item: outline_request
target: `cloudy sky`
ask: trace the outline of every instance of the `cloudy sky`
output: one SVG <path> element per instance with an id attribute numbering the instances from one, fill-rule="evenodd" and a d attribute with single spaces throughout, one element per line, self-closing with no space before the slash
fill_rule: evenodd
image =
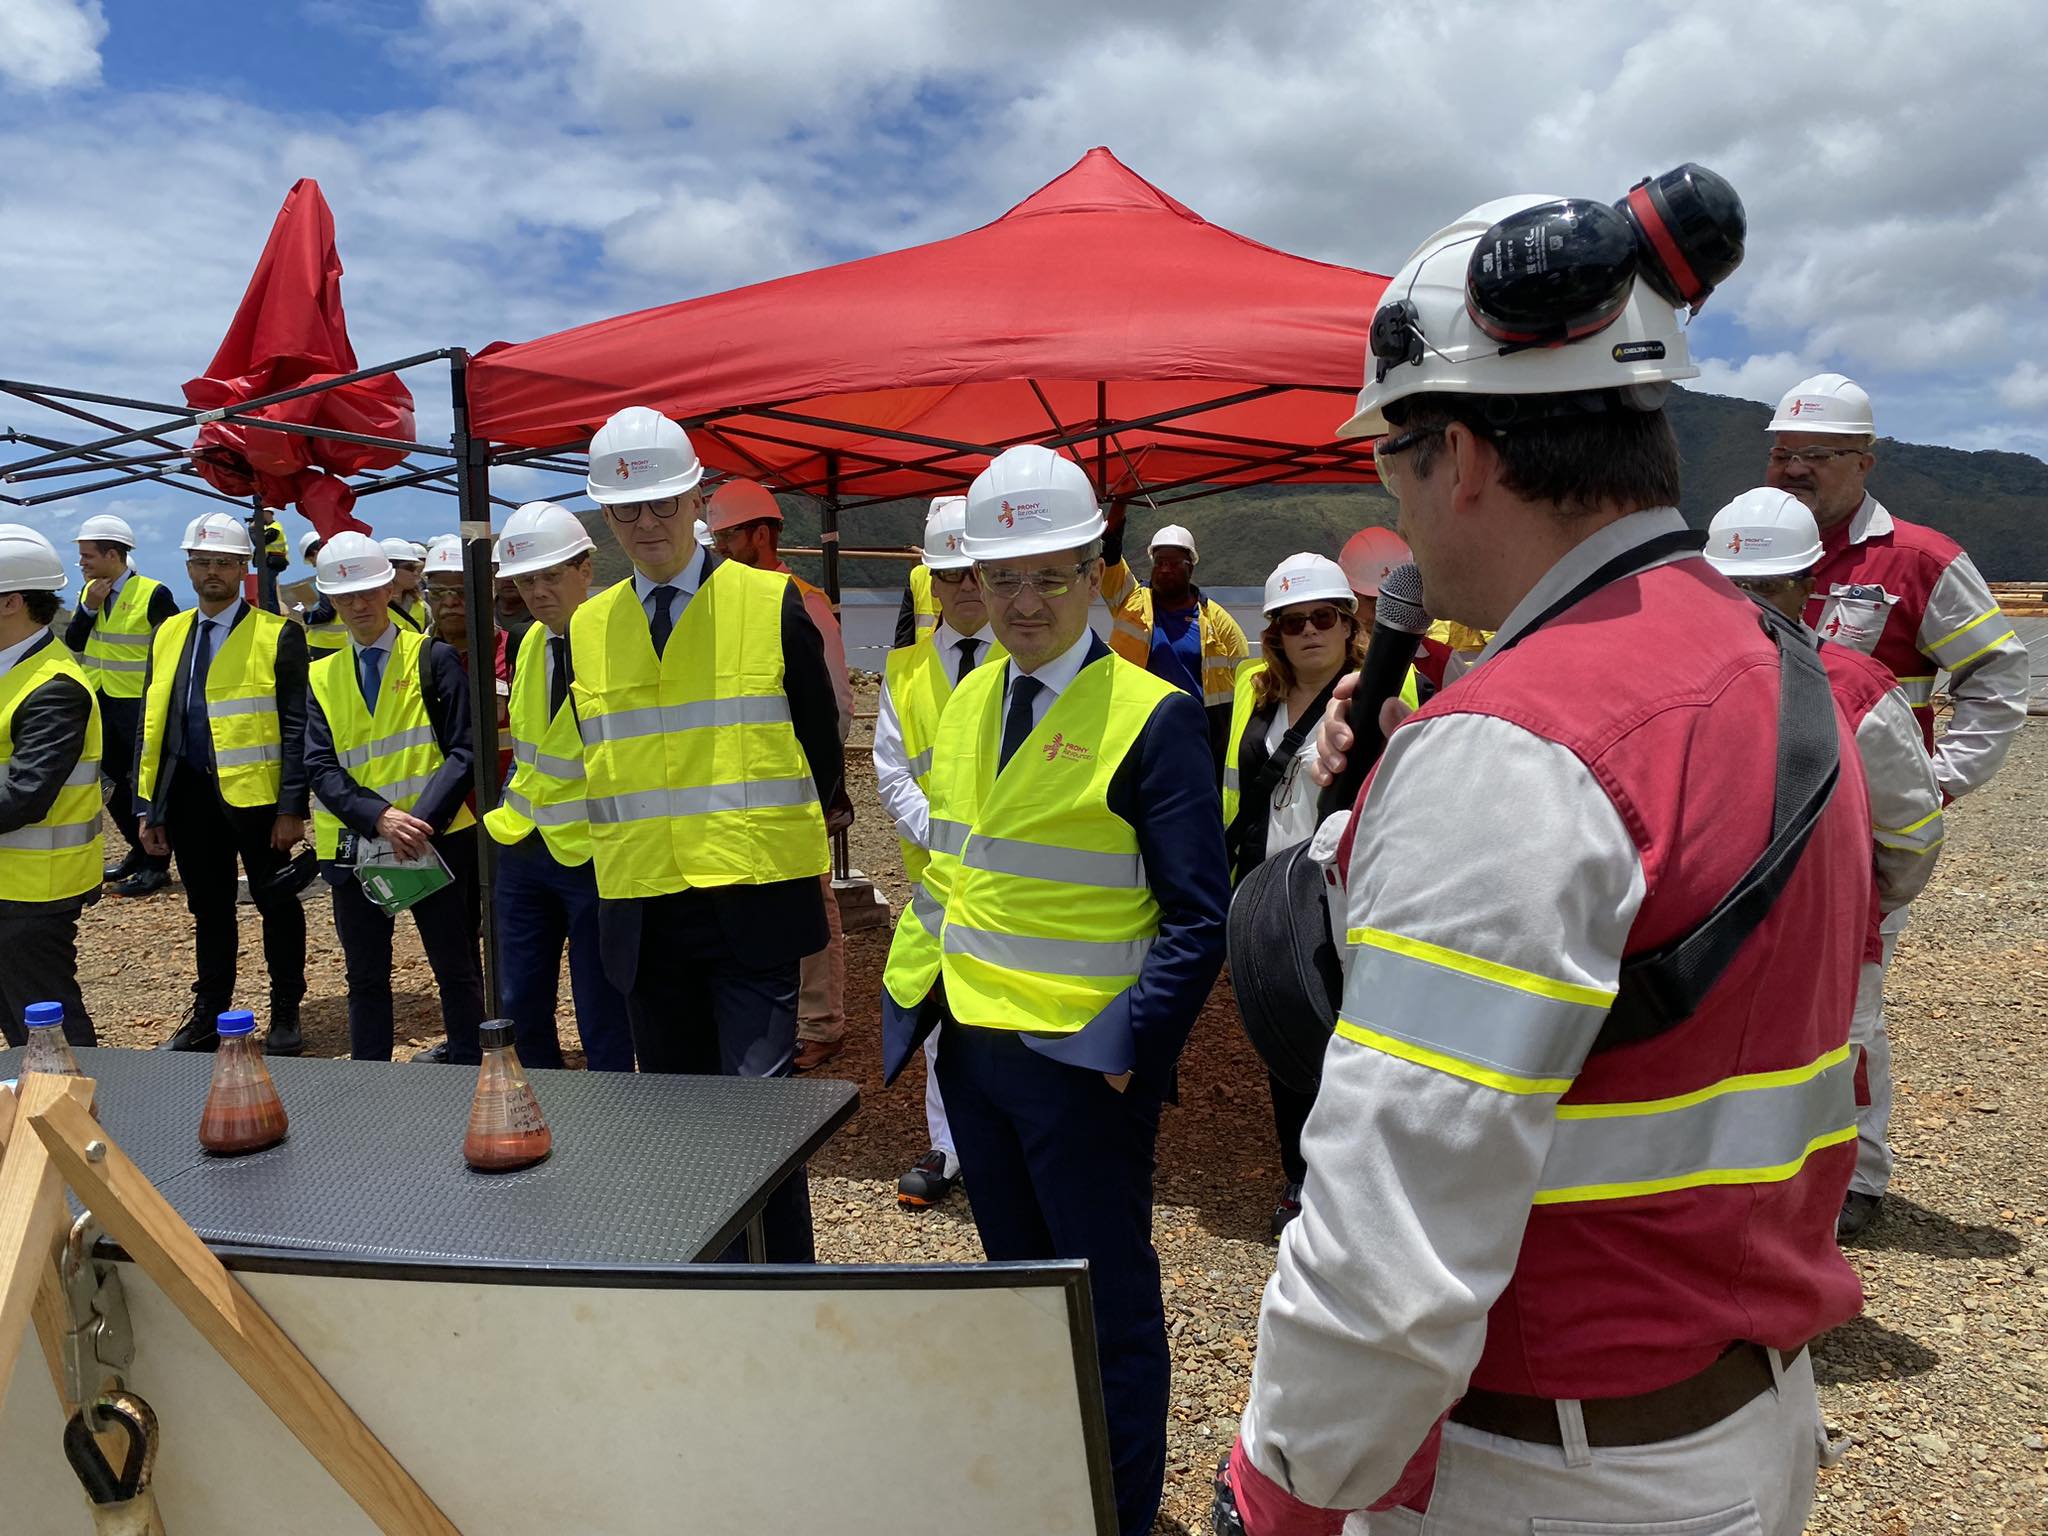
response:
<path id="1" fill-rule="evenodd" d="M 1437 3 L 1046 0 L 1000 9 L 945 0 L 841 0 L 832 6 L 660 0 L 5 0 L 0 5 L 0 375 L 171 401 L 216 348 L 283 194 L 297 176 L 317 177 L 336 214 L 351 335 L 364 362 L 455 343 L 477 347 L 960 231 L 991 219 L 1099 144 L 1212 220 L 1301 254 L 1389 272 L 1421 237 L 1475 202 L 1517 191 L 1615 197 L 1642 175 L 1693 158 L 1729 176 L 1748 204 L 1750 257 L 1693 328 L 1704 388 L 1769 401 L 1804 373 L 1836 366 L 1870 385 L 1883 432 L 1910 440 L 2048 453 L 2048 8 L 2033 0 L 1763 4 Z M 177 526 L 207 504 L 164 493 L 94 498 L 140 523 L 149 567 L 165 567 Z M 448 525 L 453 502 L 403 491 L 365 504 L 383 531 L 419 534 Z M 440 377 L 415 376 L 424 437 L 447 432 Z M 54 419 L 0 396 L 0 425 L 52 433 Z M 25 514 L 64 540 L 83 511 L 78 502 Z M 515 497 L 561 482 L 497 479 Z"/>

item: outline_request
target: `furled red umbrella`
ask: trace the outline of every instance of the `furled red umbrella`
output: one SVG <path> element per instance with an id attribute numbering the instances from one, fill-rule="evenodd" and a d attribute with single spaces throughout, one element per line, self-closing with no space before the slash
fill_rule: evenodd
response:
<path id="1" fill-rule="evenodd" d="M 229 330 L 204 374 L 183 386 L 187 404 L 213 410 L 352 373 L 359 367 L 349 340 L 340 289 L 342 272 L 331 211 L 315 181 L 301 178 L 288 192 Z M 244 419 L 203 425 L 191 453 L 198 472 L 225 494 L 261 494 L 268 506 L 296 505 L 325 538 L 346 529 L 367 530 L 352 514 L 354 495 L 341 476 L 400 463 L 402 452 L 367 445 L 268 430 Z M 397 376 L 386 373 L 262 408 L 263 418 L 377 436 L 410 439 L 414 434 L 413 397 Z"/>
<path id="2" fill-rule="evenodd" d="M 1368 446 L 1333 440 L 1364 370 L 1368 330 L 1385 278 L 1275 250 L 1212 224 L 1099 149 L 991 224 L 944 240 L 590 324 L 529 342 L 485 348 L 469 369 L 473 429 L 499 443 L 534 449 L 573 446 L 622 406 L 648 404 L 685 423 L 708 464 L 792 488 L 869 500 L 959 490 L 1001 445 L 1028 439 L 1059 444 L 1085 464 L 1106 496 L 1280 482 L 1373 480 Z"/>

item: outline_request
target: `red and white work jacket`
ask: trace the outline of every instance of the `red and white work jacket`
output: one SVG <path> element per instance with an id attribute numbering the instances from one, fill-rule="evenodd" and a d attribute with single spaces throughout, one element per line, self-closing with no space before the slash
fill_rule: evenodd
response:
<path id="1" fill-rule="evenodd" d="M 1652 950 L 1694 927 L 1740 878 L 1769 840 L 1780 663 L 1751 603 L 1697 557 L 1680 556 L 1606 588 L 1502 651 L 1543 609 L 1613 557 L 1685 525 L 1667 508 L 1626 517 L 1582 542 L 1527 596 L 1479 664 L 1397 730 L 1361 799 L 1344 876 L 1349 948 L 1341 1019 L 1303 1142 L 1310 1178 L 1266 1293 L 1241 1450 L 1270 1492 L 1333 1511 L 1413 1498 L 1423 1466 L 1409 1464 L 1466 1385 L 1553 1398 L 1630 1397 L 1692 1377 L 1744 1339 L 1791 1351 L 1860 1311 L 1861 1287 L 1833 1241 L 1855 1137 L 1849 1030 L 1873 885 L 1869 804 L 1846 722 L 1839 722 L 1846 771 L 1786 891 L 1691 1020 L 1657 1039 L 1591 1055 L 1626 956 Z"/>
<path id="2" fill-rule="evenodd" d="M 1816 570 L 1817 585 L 1805 618 L 1823 640 L 1868 654 L 1886 667 L 1905 691 L 1917 717 L 1943 792 L 1952 800 L 1985 783 L 1995 774 L 2026 714 L 2029 679 L 2028 655 L 1970 557 L 1951 539 L 1932 528 L 1895 519 L 1868 494 L 1856 514 L 1823 534 L 1824 558 Z M 1937 674 L 1946 670 L 1955 711 L 1939 743 L 1934 739 L 1932 701 Z"/>

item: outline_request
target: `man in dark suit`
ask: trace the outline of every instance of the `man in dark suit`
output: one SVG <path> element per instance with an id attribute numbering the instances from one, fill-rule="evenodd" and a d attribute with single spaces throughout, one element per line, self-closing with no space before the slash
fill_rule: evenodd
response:
<path id="1" fill-rule="evenodd" d="M 309 669 L 305 764 L 313 795 L 315 843 L 323 875 L 333 888 L 334 918 L 346 962 L 351 1053 L 357 1059 L 390 1060 L 393 1047 L 391 950 L 395 919 L 368 897 L 354 873 L 360 846 L 378 841 L 406 860 L 436 852 L 453 879 L 409 907 L 439 989 L 447 1039 L 423 1059 L 473 1065 L 481 1059 L 482 977 L 472 891 L 478 876 L 476 823 L 466 804 L 474 771 L 467 676 L 453 649 L 402 625 L 391 611 L 392 563 L 369 536 L 350 532 L 329 539 L 321 552 L 316 581 L 350 631 L 350 645 Z"/>
<path id="2" fill-rule="evenodd" d="M 818 878 L 830 866 L 823 814 L 844 773 L 835 700 L 820 638 L 788 577 L 720 559 L 696 544 L 691 528 L 702 511 L 701 466 L 683 430 L 651 409 L 634 407 L 615 415 L 592 440 L 589 488 L 635 574 L 577 607 L 570 625 L 574 699 L 585 748 L 585 784 L 599 897 L 600 945 L 611 980 L 624 992 L 640 1070 L 786 1076 L 795 1056 L 800 961 L 828 941 Z M 813 1255 L 807 1198 L 800 1172 L 772 1197 L 763 1219 L 770 1260 L 805 1261 Z"/>
<path id="3" fill-rule="evenodd" d="M 305 838 L 308 795 L 303 759 L 307 654 L 301 627 L 244 601 L 240 588 L 255 548 L 245 525 L 229 515 L 209 512 L 192 521 L 181 544 L 198 604 L 157 628 L 146 674 L 135 781 L 142 808 L 142 840 L 149 853 L 175 856 L 195 927 L 196 971 L 192 1012 L 164 1046 L 174 1050 L 212 1049 L 218 1042 L 214 1021 L 234 1004 L 239 952 L 236 861 L 239 857 L 261 920 L 270 991 L 266 1053 L 296 1056 L 302 1049 L 299 1012 L 305 989 L 305 916 L 298 894 L 303 884 L 284 875 L 294 849 Z"/>
<path id="4" fill-rule="evenodd" d="M 1150 1532 L 1163 1489 L 1170 1362 L 1151 1225 L 1155 1137 L 1178 1056 L 1222 964 L 1230 887 L 1203 707 L 1187 692 L 1116 655 L 1089 627 L 1089 606 L 1101 587 L 1103 519 L 1084 471 L 1052 450 L 1027 444 L 1002 453 L 969 489 L 964 537 L 1008 661 L 965 673 L 947 701 L 933 746 L 929 797 L 930 863 L 896 930 L 885 978 L 885 1074 L 891 1079 L 934 1025 L 942 1030 L 937 1069 L 983 1248 L 991 1261 L 1087 1259 L 1120 1528 L 1128 1536 Z"/>
<path id="5" fill-rule="evenodd" d="M 31 1003 L 55 1001 L 64 1007 L 64 1035 L 72 1045 L 95 1045 L 95 1031 L 77 982 L 76 928 L 81 907 L 99 896 L 101 880 L 99 761 L 102 744 L 97 700 L 78 661 L 50 632 L 67 579 L 55 548 L 36 531 L 20 524 L 0 524 L 0 1033 L 11 1046 L 24 1044 L 23 1013 Z"/>

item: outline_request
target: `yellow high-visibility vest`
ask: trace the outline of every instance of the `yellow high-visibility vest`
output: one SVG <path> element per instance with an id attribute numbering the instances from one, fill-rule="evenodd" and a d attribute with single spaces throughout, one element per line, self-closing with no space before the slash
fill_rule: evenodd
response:
<path id="1" fill-rule="evenodd" d="M 390 611 L 400 622 L 402 628 L 407 627 L 418 633 L 424 633 L 430 620 L 430 611 L 423 600 L 416 594 L 404 600 L 394 600 L 390 606 Z"/>
<path id="2" fill-rule="evenodd" d="M 920 640 L 933 632 L 939 623 L 941 615 L 933 590 L 933 580 L 930 568 L 920 563 L 911 568 L 908 581 L 911 594 L 916 634 Z"/>
<path id="3" fill-rule="evenodd" d="M 276 805 L 281 790 L 282 738 L 276 696 L 277 649 L 287 620 L 252 606 L 229 632 L 209 662 L 205 694 L 207 718 L 220 793 L 228 805 L 246 808 Z M 183 610 L 161 625 L 153 641 L 137 788 L 143 800 L 154 800 L 180 658 L 200 616 L 196 610 Z"/>
<path id="4" fill-rule="evenodd" d="M 87 635 L 82 665 L 90 686 L 109 699 L 141 699 L 152 633 L 148 613 L 151 599 L 162 583 L 132 572 L 123 582 L 115 599 L 102 605 Z"/>
<path id="5" fill-rule="evenodd" d="M 313 622 L 309 615 L 306 622 L 308 647 L 313 660 L 340 650 L 347 645 L 349 637 L 348 630 L 336 614 L 322 622 Z"/>
<path id="6" fill-rule="evenodd" d="M 13 756 L 13 721 L 20 703 L 36 689 L 56 677 L 68 677 L 88 690 L 89 713 L 81 756 L 47 812 L 37 822 L 0 835 L 0 894 L 9 900 L 27 902 L 58 901 L 96 891 L 103 882 L 104 852 L 100 823 L 102 803 L 98 779 L 102 744 L 100 708 L 81 665 L 63 645 L 54 641 L 10 668 L 0 679 L 0 773 Z"/>
<path id="7" fill-rule="evenodd" d="M 910 646 L 892 649 L 885 658 L 884 681 L 897 720 L 908 767 L 914 780 L 929 798 L 933 749 L 941 715 L 953 691 L 946 662 L 929 631 Z M 919 880 L 930 858 L 926 850 L 899 836 L 906 872 L 912 882 Z M 990 648 L 977 662 L 977 668 L 1007 661 L 1007 653 L 989 630 L 974 638 Z"/>
<path id="8" fill-rule="evenodd" d="M 1140 667 L 1149 667 L 1155 618 L 1154 598 L 1150 587 L 1137 583 L 1126 562 L 1120 560 L 1104 569 L 1101 592 L 1113 620 L 1108 644 L 1117 653 Z M 1247 655 L 1247 643 L 1242 630 L 1222 606 L 1207 598 L 1198 598 L 1198 620 L 1203 658 L 1201 681 L 1204 708 L 1232 703 L 1237 669 Z"/>
<path id="9" fill-rule="evenodd" d="M 379 795 L 395 808 L 409 811 L 445 761 L 420 684 L 421 652 L 427 642 L 422 635 L 399 626 L 382 674 L 374 715 L 363 698 L 353 648 L 322 659 L 309 668 L 309 687 L 325 716 L 341 766 L 358 786 Z M 332 860 L 337 854 L 343 822 L 316 795 L 313 810 L 316 853 L 321 860 Z M 474 815 L 463 805 L 445 829 L 453 832 L 475 825 Z"/>
<path id="10" fill-rule="evenodd" d="M 1255 678 L 1267 668 L 1263 657 L 1241 663 L 1237 671 L 1232 715 L 1225 750 L 1222 784 L 1223 823 L 1227 829 L 1234 823 L 1240 806 L 1241 781 L 1240 766 L 1243 739 L 1256 706 Z M 1400 696 L 1411 708 L 1419 707 L 1419 677 L 1412 665 L 1404 681 Z"/>
<path id="11" fill-rule="evenodd" d="M 825 873 L 831 865 L 823 814 L 810 768 L 796 736 L 784 687 L 781 615 L 788 577 L 728 560 L 719 562 L 678 616 L 663 656 L 655 656 L 648 618 L 630 577 L 577 608 L 570 629 L 576 675 L 571 686 L 584 748 L 586 804 L 600 895 L 611 900 L 662 895 L 693 887 L 768 883 Z"/>
<path id="12" fill-rule="evenodd" d="M 567 701 L 550 717 L 547 659 L 551 634 L 544 624 L 534 623 L 522 640 L 509 705 L 509 728 L 514 767 L 498 804 L 482 820 L 493 839 L 505 845 L 516 844 L 538 829 L 549 852 L 564 866 L 581 866 L 592 858 L 591 834 L 585 806 L 585 770 L 583 748 L 574 707 Z"/>
<path id="13" fill-rule="evenodd" d="M 913 903 L 898 923 L 884 980 L 897 1003 L 914 1007 L 942 972 L 950 1011 L 962 1025 L 1061 1035 L 1080 1031 L 1135 980 L 1158 930 L 1160 909 L 1146 881 L 1135 828 L 1107 807 L 1110 782 L 1157 707 L 1177 690 L 1113 654 L 1084 667 L 1001 772 L 996 770 L 1007 667 L 978 668 L 961 682 L 940 719 L 931 784 L 931 862 Z"/>

